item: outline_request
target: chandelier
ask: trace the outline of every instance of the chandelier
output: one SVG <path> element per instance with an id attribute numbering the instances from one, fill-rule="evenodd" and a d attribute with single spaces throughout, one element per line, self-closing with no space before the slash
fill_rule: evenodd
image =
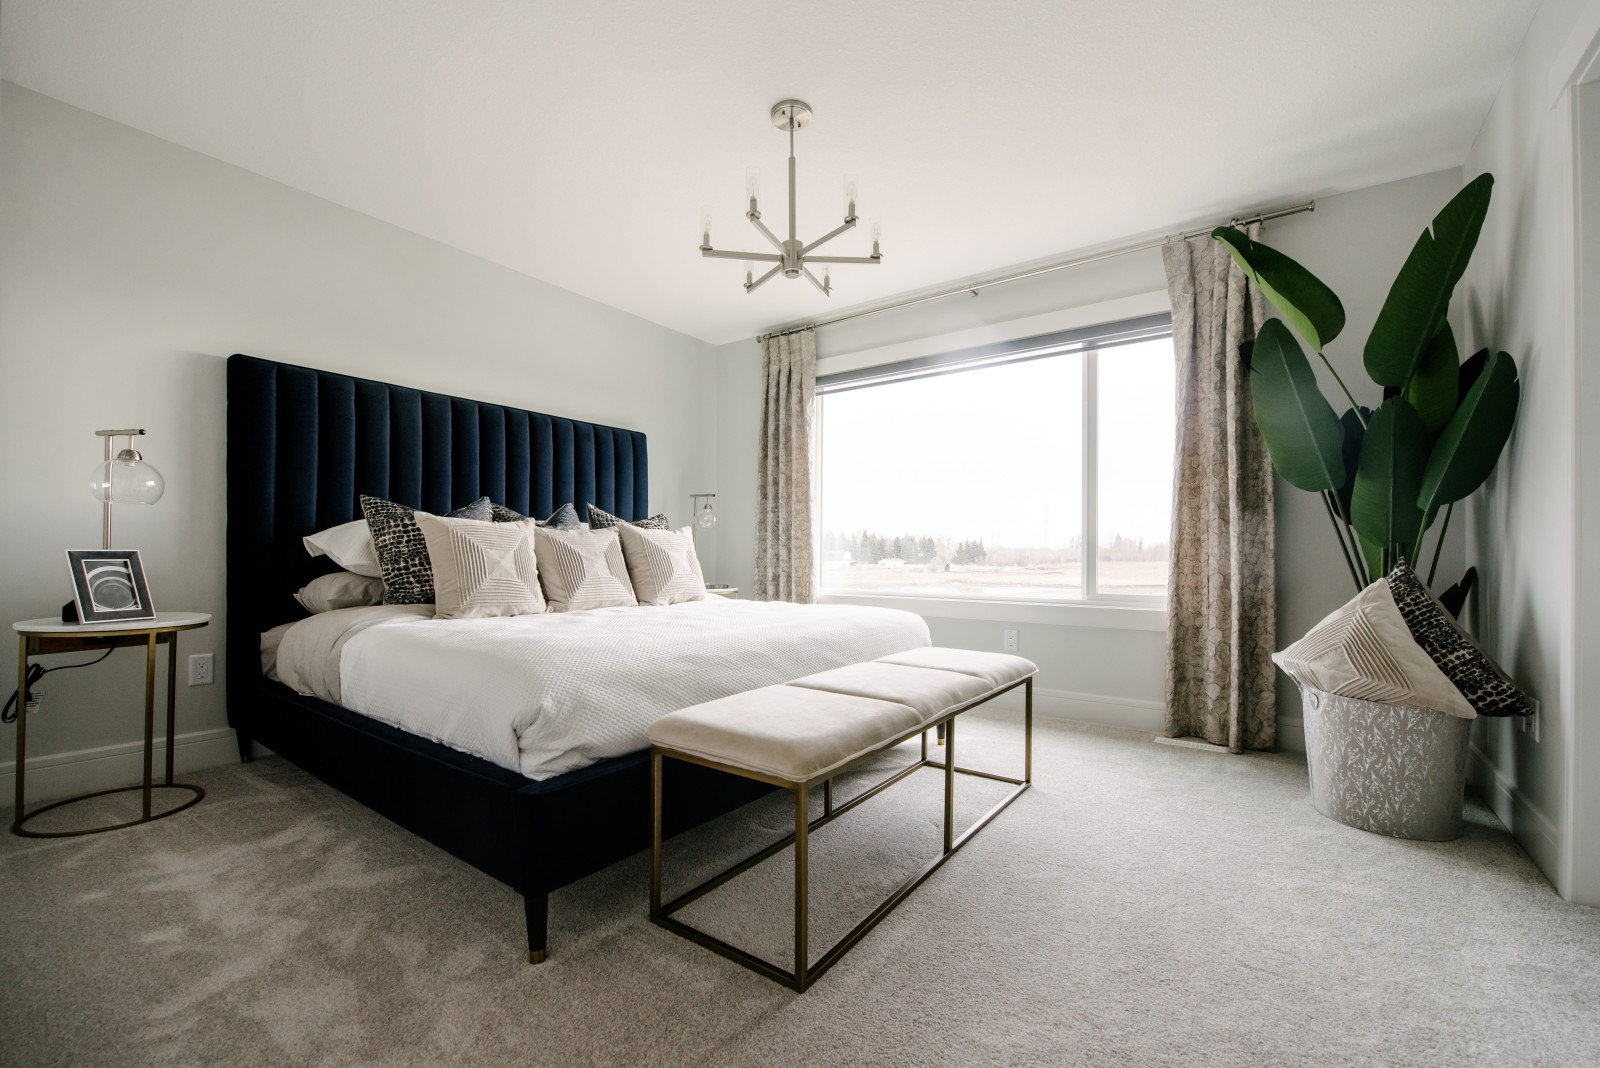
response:
<path id="1" fill-rule="evenodd" d="M 771 120 L 775 126 L 788 132 L 790 149 L 788 163 L 788 240 L 781 239 L 764 224 L 757 204 L 757 189 L 753 176 L 750 182 L 747 219 L 775 248 L 776 252 L 749 252 L 718 250 L 711 247 L 709 218 L 703 220 L 700 250 L 703 257 L 747 260 L 745 291 L 751 292 L 781 272 L 787 278 L 807 278 L 824 296 L 831 295 L 830 264 L 876 264 L 881 262 L 878 233 L 874 231 L 871 256 L 820 256 L 812 254 L 815 249 L 857 225 L 854 182 L 847 183 L 845 216 L 841 225 L 812 242 L 803 244 L 796 235 L 796 202 L 794 140 L 795 131 L 809 125 L 812 119 L 811 108 L 801 100 L 782 100 L 771 109 Z M 752 263 L 772 263 L 774 265 L 757 279 Z M 823 264 L 823 276 L 820 281 L 808 267 L 813 264 Z"/>

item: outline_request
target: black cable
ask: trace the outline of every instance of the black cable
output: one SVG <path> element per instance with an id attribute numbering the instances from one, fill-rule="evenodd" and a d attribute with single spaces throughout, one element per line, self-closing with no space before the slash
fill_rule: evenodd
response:
<path id="1" fill-rule="evenodd" d="M 26 676 L 24 696 L 24 700 L 32 700 L 31 690 L 45 675 L 52 672 L 92 666 L 103 661 L 114 651 L 114 647 L 108 649 L 98 658 L 78 664 L 63 665 L 48 669 L 36 664 L 30 665 Z M 3 712 L 0 712 L 0 722 L 9 724 L 17 720 L 19 711 L 17 707 L 18 695 L 14 692 L 5 704 Z"/>

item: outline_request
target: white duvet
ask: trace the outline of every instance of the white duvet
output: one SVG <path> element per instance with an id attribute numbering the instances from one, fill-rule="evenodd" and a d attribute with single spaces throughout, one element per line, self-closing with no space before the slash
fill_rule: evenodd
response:
<path id="1" fill-rule="evenodd" d="M 928 627 L 919 616 L 894 609 L 710 599 L 662 607 L 632 607 L 487 619 L 435 620 L 430 606 L 390 606 L 336 610 L 307 618 L 276 634 L 276 677 L 291 687 L 540 780 L 648 746 L 643 732 L 659 717 L 689 705 L 930 644 Z"/>

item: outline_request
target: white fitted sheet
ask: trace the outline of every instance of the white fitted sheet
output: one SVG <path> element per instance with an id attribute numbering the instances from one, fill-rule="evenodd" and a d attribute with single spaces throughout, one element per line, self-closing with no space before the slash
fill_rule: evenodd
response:
<path id="1" fill-rule="evenodd" d="M 540 780 L 646 747 L 645 730 L 658 718 L 682 707 L 931 644 L 926 623 L 916 614 L 889 609 L 713 599 L 667 606 L 615 608 L 485 619 L 436 620 L 429 606 L 383 606 L 335 610 L 299 621 L 283 632 L 277 648 L 276 677 L 288 686 Z"/>

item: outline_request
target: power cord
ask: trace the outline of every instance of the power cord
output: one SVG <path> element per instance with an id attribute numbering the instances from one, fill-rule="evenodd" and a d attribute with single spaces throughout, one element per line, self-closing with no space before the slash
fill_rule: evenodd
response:
<path id="1" fill-rule="evenodd" d="M 29 666 L 25 681 L 24 700 L 32 700 L 32 688 L 47 674 L 52 672 L 92 666 L 103 661 L 114 651 L 114 647 L 108 649 L 98 658 L 78 664 L 63 665 L 47 669 L 38 664 L 33 664 Z M 17 706 L 18 696 L 15 691 L 7 701 L 0 715 L 0 722 L 8 724 L 16 721 L 19 713 Z"/>

